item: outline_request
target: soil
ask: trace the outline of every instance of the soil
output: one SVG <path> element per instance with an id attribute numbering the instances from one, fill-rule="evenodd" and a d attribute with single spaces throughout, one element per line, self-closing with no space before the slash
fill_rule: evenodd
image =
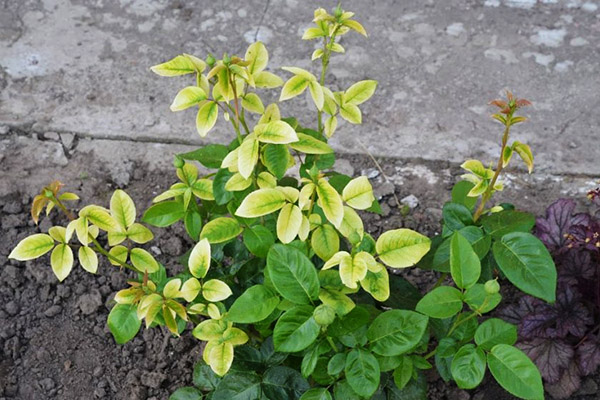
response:
<path id="1" fill-rule="evenodd" d="M 114 293 L 125 286 L 127 274 L 102 261 L 97 275 L 90 275 L 77 266 L 63 283 L 58 283 L 49 266 L 48 256 L 25 263 L 6 259 L 10 250 L 22 238 L 63 221 L 54 213 L 37 227 L 31 221 L 28 211 L 33 193 L 13 193 L 0 199 L 1 221 L 0 266 L 0 399 L 36 400 L 41 399 L 167 399 L 172 392 L 179 387 L 191 384 L 191 373 L 194 363 L 201 358 L 201 344 L 187 332 L 178 340 L 162 329 L 142 330 L 134 340 L 122 346 L 115 343 L 106 326 L 106 320 Z M 395 185 L 385 180 L 368 157 L 346 156 L 340 167 L 348 173 L 369 175 L 382 204 L 384 215 L 365 215 L 365 228 L 375 236 L 387 229 L 405 227 L 430 235 L 440 230 L 441 204 L 449 199 L 449 190 L 454 179 L 450 171 L 459 172 L 449 165 L 421 162 L 425 169 L 414 168 L 399 161 L 387 161 L 384 166 L 385 174 Z M 136 202 L 139 212 L 149 205 L 152 197 L 172 184 L 175 176 L 171 171 L 146 173 L 143 166 L 137 166 L 126 190 Z M 167 229 L 153 229 L 156 238 L 148 247 L 171 272 L 177 272 L 176 257 L 192 246 L 179 223 Z M 488 378 L 479 390 L 467 392 L 446 384 L 431 373 L 429 399 L 507 399 L 512 398 Z M 74 174 L 66 189 L 79 193 L 84 202 L 107 205 L 114 186 L 101 169 L 81 180 Z M 557 195 L 558 189 L 551 183 L 519 192 L 527 201 L 523 208 L 539 214 Z M 401 273 L 424 290 L 436 280 L 434 273 L 410 269 Z M 400 199 L 412 194 L 418 199 L 418 206 L 405 215 L 397 205 L 395 196 Z M 599 380 L 597 376 L 583 383 L 588 396 L 578 396 L 573 399 L 596 399 Z M 435 171 L 437 182 L 432 181 L 430 171 Z"/>

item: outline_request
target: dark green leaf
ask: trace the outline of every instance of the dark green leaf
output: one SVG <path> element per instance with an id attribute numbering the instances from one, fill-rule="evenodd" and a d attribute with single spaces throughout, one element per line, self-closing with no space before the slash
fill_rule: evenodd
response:
<path id="1" fill-rule="evenodd" d="M 244 243 L 250 252 L 258 257 L 266 257 L 270 248 L 275 243 L 275 238 L 269 229 L 261 225 L 256 225 L 244 230 L 243 237 Z"/>
<path id="2" fill-rule="evenodd" d="M 498 383 L 506 390 L 517 397 L 529 399 L 544 399 L 544 391 L 541 376 L 535 364 L 520 350 L 512 346 L 505 344 L 498 344 L 492 348 L 487 357 L 488 365 L 490 371 Z"/>
<path id="3" fill-rule="evenodd" d="M 184 224 L 186 231 L 190 237 L 194 241 L 198 241 L 199 237 L 202 227 L 202 218 L 200 214 L 196 211 L 188 210 L 185 215 L 184 220 Z"/>
<path id="4" fill-rule="evenodd" d="M 442 213 L 444 221 L 445 226 L 451 231 L 458 231 L 466 226 L 474 224 L 472 215 L 470 210 L 465 206 L 461 204 L 451 203 L 446 203 L 443 207 Z"/>
<path id="5" fill-rule="evenodd" d="M 404 310 L 390 310 L 379 315 L 371 324 L 368 329 L 367 334 L 373 352 L 377 354 L 388 356 L 399 355 L 404 353 L 415 347 L 420 341 L 427 327 L 428 317 L 412 311 Z"/>
<path id="6" fill-rule="evenodd" d="M 481 271 L 481 267 L 479 259 L 468 240 L 462 236 L 459 232 L 455 232 L 451 237 L 450 256 L 450 263 L 451 275 L 458 288 L 467 289 L 473 285 L 478 281 Z"/>
<path id="7" fill-rule="evenodd" d="M 171 225 L 184 217 L 185 213 L 182 204 L 176 201 L 164 201 L 153 205 L 146 210 L 142 218 L 142 221 L 150 225 L 158 227 L 165 227 Z"/>
<path id="8" fill-rule="evenodd" d="M 364 398 L 357 394 L 350 385 L 346 379 L 337 382 L 334 388 L 334 399 L 353 400 L 361 400 Z"/>
<path id="9" fill-rule="evenodd" d="M 459 388 L 466 389 L 472 389 L 480 384 L 485 374 L 486 362 L 485 354 L 482 349 L 476 347 L 472 344 L 467 344 L 460 348 L 455 355 L 451 364 L 451 373 Z"/>
<path id="10" fill-rule="evenodd" d="M 227 203 L 232 200 L 234 195 L 233 192 L 227 191 L 224 186 L 233 174 L 226 168 L 223 168 L 218 171 L 213 180 L 213 194 L 215 198 L 215 202 L 219 205 L 223 205 Z"/>
<path id="11" fill-rule="evenodd" d="M 202 400 L 202 392 L 198 389 L 194 387 L 181 387 L 174 392 L 169 398 L 169 400 Z"/>
<path id="12" fill-rule="evenodd" d="M 319 283 L 317 273 L 315 268 L 311 261 L 300 251 L 293 247 L 288 245 L 277 244 L 272 246 L 268 253 L 267 262 L 267 266 L 268 274 L 273 284 L 279 293 L 285 298 L 297 304 L 307 304 L 318 298 L 319 290 Z"/>
<path id="13" fill-rule="evenodd" d="M 378 388 L 380 380 L 380 374 L 379 365 L 375 357 L 367 350 L 354 348 L 356 349 L 351 350 L 346 359 L 345 372 L 346 379 L 354 391 L 358 394 L 364 397 L 370 397 Z"/>
<path id="14" fill-rule="evenodd" d="M 299 372 L 291 368 L 283 366 L 277 366 L 268 369 L 263 376 L 262 387 L 263 392 L 267 399 L 272 400 L 288 399 L 293 400 L 300 399 L 301 395 L 310 388 L 308 382 L 301 376 Z"/>
<path id="15" fill-rule="evenodd" d="M 229 150 L 226 146 L 218 144 L 209 144 L 194 151 L 186 153 L 178 154 L 182 159 L 199 161 L 203 165 L 208 168 L 220 168 L 223 160 L 229 152 Z"/>
<path id="16" fill-rule="evenodd" d="M 392 379 L 388 383 L 387 389 L 388 395 L 387 400 L 427 400 L 427 381 L 425 377 L 422 373 L 418 373 L 416 379 L 412 379 L 403 389 L 398 389 Z"/>
<path id="17" fill-rule="evenodd" d="M 227 319 L 236 323 L 252 323 L 259 322 L 267 318 L 276 308 L 280 301 L 279 296 L 271 289 L 263 285 L 255 285 L 246 290 L 241 296 L 237 298 L 230 308 L 227 315 Z"/>
<path id="18" fill-rule="evenodd" d="M 287 311 L 280 317 L 275 326 L 273 334 L 273 338 L 275 349 L 282 352 L 295 352 L 300 351 L 306 348 L 315 341 L 319 334 L 320 329 L 313 317 L 313 307 L 309 305 L 301 305 L 294 307 Z"/>
<path id="19" fill-rule="evenodd" d="M 255 400 L 261 398 L 261 377 L 253 372 L 233 371 L 225 375 L 213 393 L 212 400 Z"/>
<path id="20" fill-rule="evenodd" d="M 358 306 L 353 308 L 350 312 L 343 317 L 335 320 L 333 324 L 329 326 L 328 333 L 330 336 L 338 338 L 343 344 L 349 347 L 354 347 L 358 345 L 364 345 L 367 340 L 366 333 L 368 324 L 370 320 L 370 315 L 368 310 L 362 306 Z"/>
<path id="21" fill-rule="evenodd" d="M 394 370 L 393 377 L 395 383 L 398 389 L 402 389 L 405 387 L 412 377 L 413 371 L 413 364 L 411 358 L 406 356 L 402 356 L 400 365 Z"/>
<path id="22" fill-rule="evenodd" d="M 137 314 L 137 309 L 136 305 L 118 304 L 113 307 L 108 316 L 107 324 L 115 340 L 119 344 L 124 344 L 136 336 L 141 326 L 141 320 L 138 319 Z"/>
<path id="23" fill-rule="evenodd" d="M 493 252 L 495 259 L 503 273 L 516 287 L 529 294 L 549 302 L 554 302 L 555 298 L 557 274 L 554 263 L 548 251 L 540 240 L 528 233 L 520 232 L 514 232 L 503 236 L 501 240 L 494 243 Z"/>
<path id="24" fill-rule="evenodd" d="M 530 232 L 535 224 L 535 216 L 531 214 L 524 212 L 510 210 L 506 210 L 496 213 L 494 213 L 481 219 L 481 222 L 487 233 L 495 239 L 499 239 L 506 234 L 513 232 Z"/>
<path id="25" fill-rule="evenodd" d="M 197 363 L 194 367 L 193 374 L 193 384 L 197 387 L 203 391 L 211 391 L 215 389 L 220 382 L 221 378 L 215 374 L 210 367 L 210 366 L 201 361 Z"/>
<path id="26" fill-rule="evenodd" d="M 414 310 L 417 304 L 422 297 L 418 289 L 404 278 L 398 275 L 392 275 L 389 276 L 390 292 L 390 297 L 383 304 L 388 307 L 396 309 L 401 309 Z"/>
<path id="27" fill-rule="evenodd" d="M 327 371 L 329 375 L 335 376 L 342 372 L 345 366 L 346 362 L 346 357 L 347 357 L 346 353 L 336 353 L 329 361 L 327 367 Z"/>
<path id="28" fill-rule="evenodd" d="M 332 400 L 332 399 L 331 395 L 327 389 L 328 388 L 312 388 L 303 394 L 300 398 L 300 400 Z"/>
<path id="29" fill-rule="evenodd" d="M 452 203 L 457 203 L 466 206 L 469 210 L 473 210 L 478 198 L 476 197 L 472 197 L 466 196 L 474 186 L 471 182 L 465 181 L 459 181 L 453 186 L 452 191 Z"/>
<path id="30" fill-rule="evenodd" d="M 459 312 L 463 308 L 462 293 L 456 288 L 448 286 L 440 286 L 427 294 L 420 300 L 416 307 L 417 311 L 431 317 L 443 319 L 451 317 Z"/>
<path id="31" fill-rule="evenodd" d="M 268 144 L 264 146 L 264 151 L 263 158 L 264 164 L 267 168 L 277 179 L 282 179 L 287 169 L 288 163 L 288 159 L 290 155 L 287 146 L 282 144 Z"/>
<path id="32" fill-rule="evenodd" d="M 514 345 L 517 340 L 517 327 L 498 318 L 491 318 L 482 323 L 475 332 L 475 343 L 483 349 L 488 351 L 497 344 L 501 344 Z"/>

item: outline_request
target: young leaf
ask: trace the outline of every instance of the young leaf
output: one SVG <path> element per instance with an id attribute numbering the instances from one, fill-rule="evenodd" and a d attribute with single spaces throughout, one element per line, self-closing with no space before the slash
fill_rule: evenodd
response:
<path id="1" fill-rule="evenodd" d="M 377 86 L 377 81 L 371 80 L 364 80 L 366 81 L 361 81 L 354 84 L 344 93 L 343 97 L 345 104 L 357 105 L 361 104 L 370 98 L 373 94 Z"/>
<path id="2" fill-rule="evenodd" d="M 119 225 L 117 221 L 107 212 L 107 210 L 101 207 L 93 205 L 90 205 L 85 207 L 79 211 L 79 216 L 87 218 L 88 221 L 100 229 L 110 232 L 119 230 Z"/>
<path id="3" fill-rule="evenodd" d="M 298 206 L 288 203 L 280 211 L 277 221 L 277 234 L 278 238 L 282 243 L 287 244 L 294 240 L 298 234 L 302 221 L 302 213 Z"/>
<path id="4" fill-rule="evenodd" d="M 189 257 L 188 264 L 189 269 L 192 275 L 197 278 L 204 278 L 209 270 L 211 259 L 211 248 L 208 239 L 204 238 L 197 243 L 192 250 Z"/>
<path id="5" fill-rule="evenodd" d="M 479 279 L 481 272 L 481 265 L 478 257 L 468 240 L 462 236 L 459 232 L 456 232 L 452 235 L 450 249 L 450 267 L 452 277 L 457 286 L 462 289 L 467 289 L 476 283 Z"/>
<path id="6" fill-rule="evenodd" d="M 367 177 L 365 175 L 352 180 L 344 187 L 342 195 L 343 200 L 349 205 L 355 209 L 364 210 L 370 207 L 375 199 L 372 187 Z"/>
<path id="7" fill-rule="evenodd" d="M 415 264 L 429 251 L 431 243 L 430 239 L 423 235 L 408 229 L 397 229 L 383 233 L 378 239 L 376 243 L 376 249 L 381 260 L 387 265 L 393 268 L 403 268 L 411 266 Z"/>
<path id="8" fill-rule="evenodd" d="M 416 310 L 417 311 L 434 318 L 445 319 L 453 316 L 462 310 L 463 305 L 462 300 L 462 293 L 456 288 L 448 286 L 441 286 L 428 293 L 417 303 Z"/>
<path id="9" fill-rule="evenodd" d="M 136 214 L 136 210 L 134 202 L 128 194 L 122 190 L 116 190 L 113 194 L 110 201 L 110 208 L 111 214 L 117 221 L 123 229 L 127 229 L 135 222 Z"/>
<path id="10" fill-rule="evenodd" d="M 273 341 L 276 351 L 285 352 L 295 352 L 300 351 L 306 348 L 315 341 L 319 334 L 320 329 L 319 325 L 315 322 L 313 315 L 313 307 L 309 305 L 298 305 L 285 312 L 279 319 L 276 324 L 273 333 Z"/>
<path id="11" fill-rule="evenodd" d="M 197 278 L 191 278 L 186 280 L 181 287 L 180 294 L 186 301 L 191 302 L 197 297 L 201 289 L 201 285 Z"/>
<path id="12" fill-rule="evenodd" d="M 91 273 L 96 273 L 98 266 L 98 258 L 96 253 L 90 248 L 86 246 L 81 246 L 78 251 L 78 258 L 81 265 L 85 270 Z"/>
<path id="13" fill-rule="evenodd" d="M 442 211 L 445 227 L 452 231 L 457 231 L 467 226 L 474 224 L 472 215 L 470 210 L 465 206 L 461 204 L 450 203 L 446 203 L 443 207 Z"/>
<path id="14" fill-rule="evenodd" d="M 227 319 L 235 323 L 257 323 L 267 318 L 276 308 L 280 301 L 276 292 L 266 286 L 260 285 L 255 285 L 248 289 L 236 299 L 230 308 L 227 315 Z"/>
<path id="15" fill-rule="evenodd" d="M 531 173 L 533 169 L 533 156 L 530 148 L 528 145 L 515 141 L 512 146 L 512 148 L 521 158 L 528 168 L 528 172 Z"/>
<path id="16" fill-rule="evenodd" d="M 68 245 L 62 243 L 57 245 L 54 249 L 51 254 L 51 265 L 52 269 L 58 280 L 62 282 L 70 273 L 72 269 L 73 263 L 73 253 L 71 249 Z"/>
<path id="17" fill-rule="evenodd" d="M 257 190 L 249 194 L 242 202 L 236 211 L 235 215 L 246 218 L 251 218 L 266 215 L 281 209 L 286 203 L 286 195 L 277 189 L 266 188 Z"/>
<path id="18" fill-rule="evenodd" d="M 176 201 L 167 201 L 152 205 L 151 207 L 146 210 L 142 218 L 142 221 L 153 226 L 160 227 L 164 227 L 169 226 L 183 218 L 185 214 L 182 204 Z"/>
<path id="19" fill-rule="evenodd" d="M 253 135 L 248 135 L 241 144 L 238 149 L 238 160 L 237 164 L 240 175 L 242 175 L 243 178 L 248 179 L 253 173 L 258 160 L 259 152 L 259 144 Z"/>
<path id="20" fill-rule="evenodd" d="M 179 55 L 174 58 L 164 63 L 154 66 L 150 68 L 153 72 L 161 76 L 169 77 L 183 75 L 198 72 L 202 72 L 203 69 L 202 64 L 204 64 L 202 61 L 197 59 L 200 63 L 196 64 L 192 61 L 193 59 L 186 55 Z M 200 71 L 197 66 L 197 65 L 202 67 Z"/>
<path id="21" fill-rule="evenodd" d="M 346 359 L 345 371 L 346 379 L 354 391 L 362 397 L 370 398 L 378 388 L 380 380 L 380 372 L 379 365 L 375 357 L 369 351 L 362 349 L 352 349 Z"/>
<path id="22" fill-rule="evenodd" d="M 267 258 L 267 268 L 268 274 L 276 290 L 286 299 L 297 304 L 308 304 L 317 299 L 319 294 L 319 283 L 317 274 L 314 266 L 310 260 L 300 251 L 293 247 L 288 245 L 275 244 L 270 248 Z"/>
<path id="23" fill-rule="evenodd" d="M 517 397 L 529 399 L 544 399 L 544 391 L 540 374 L 535 365 L 523 352 L 512 346 L 505 344 L 498 344 L 491 349 L 487 356 L 488 366 L 492 374 L 498 383 L 506 390 Z"/>
<path id="24" fill-rule="evenodd" d="M 309 80 L 305 77 L 300 75 L 295 75 L 287 81 L 284 85 L 280 96 L 279 101 L 284 101 L 291 98 L 295 97 L 301 94 L 307 88 L 309 84 Z"/>
<path id="25" fill-rule="evenodd" d="M 514 345 L 517 340 L 517 327 L 498 318 L 490 318 L 482 323 L 477 329 L 474 339 L 476 344 L 481 348 L 487 351 L 491 350 L 496 344 L 501 344 Z"/>
<path id="26" fill-rule="evenodd" d="M 147 251 L 143 249 L 137 248 L 133 248 L 130 255 L 131 261 L 134 267 L 139 271 L 143 273 L 146 271 L 150 274 L 159 270 L 159 266 L 157 262 L 151 254 Z"/>
<path id="27" fill-rule="evenodd" d="M 287 144 L 299 141 L 294 128 L 284 121 L 278 120 L 276 121 L 272 121 L 265 124 L 259 124 L 255 127 L 254 132 L 256 135 L 257 140 L 263 143 L 280 144 Z"/>
<path id="28" fill-rule="evenodd" d="M 322 110 L 324 103 L 324 96 L 322 86 L 316 81 L 310 81 L 309 84 L 309 90 L 314 103 L 318 110 Z"/>
<path id="29" fill-rule="evenodd" d="M 459 388 L 464 389 L 472 389 L 479 385 L 483 379 L 486 367 L 486 360 L 485 355 L 482 349 L 476 347 L 472 344 L 467 344 L 460 348 L 453 358 L 451 365 L 451 373 Z"/>
<path id="30" fill-rule="evenodd" d="M 248 71 L 253 75 L 257 74 L 265 69 L 268 63 L 269 57 L 268 52 L 266 48 L 262 42 L 258 41 L 250 45 L 247 50 L 245 54 L 245 60 L 250 63 L 247 67 Z"/>
<path id="31" fill-rule="evenodd" d="M 230 343 L 224 342 L 226 343 L 211 342 L 215 344 L 214 345 L 206 347 L 204 351 L 209 351 L 206 359 L 212 370 L 219 376 L 224 376 L 228 372 L 230 368 L 234 358 L 234 354 L 233 345 Z"/>
<path id="32" fill-rule="evenodd" d="M 362 124 L 362 115 L 360 109 L 356 105 L 348 104 L 342 104 L 340 107 L 340 114 L 344 119 L 353 124 Z"/>
<path id="33" fill-rule="evenodd" d="M 290 143 L 290 147 L 301 152 L 308 154 L 326 154 L 333 153 L 333 149 L 329 145 L 323 141 L 317 139 L 312 136 L 302 133 L 297 133 L 298 141 Z"/>
<path id="34" fill-rule="evenodd" d="M 534 236 L 528 233 L 514 232 L 503 236 L 501 240 L 494 243 L 493 248 L 494 257 L 500 268 L 509 280 L 518 288 L 531 295 L 550 302 L 555 302 L 557 274 L 553 260 L 544 245 Z"/>
<path id="35" fill-rule="evenodd" d="M 205 137 L 209 131 L 213 128 L 216 122 L 218 115 L 218 106 L 216 101 L 209 101 L 204 104 L 199 108 L 196 119 L 196 127 L 197 131 L 201 137 Z"/>
<path id="36" fill-rule="evenodd" d="M 217 279 L 212 279 L 202 284 L 202 294 L 205 299 L 211 302 L 217 302 L 222 301 L 226 299 L 232 295 L 232 291 L 227 284 Z"/>
<path id="37" fill-rule="evenodd" d="M 115 340 L 119 344 L 124 344 L 135 337 L 141 326 L 141 321 L 137 316 L 137 309 L 136 305 L 130 304 L 116 304 L 111 310 L 108 317 L 107 324 Z"/>
<path id="38" fill-rule="evenodd" d="M 170 107 L 173 112 L 184 110 L 188 108 L 198 104 L 203 101 L 208 97 L 202 88 L 195 86 L 188 86 L 178 92 Z"/>
<path id="39" fill-rule="evenodd" d="M 375 353 L 380 355 L 387 356 L 401 355 L 411 350 L 418 344 L 426 330 L 428 323 L 428 317 L 412 311 L 404 310 L 391 310 L 384 312 L 374 319 L 367 331 L 367 337 L 369 341 L 371 350 Z"/>
<path id="40" fill-rule="evenodd" d="M 19 242 L 17 246 L 12 250 L 8 257 L 9 258 L 24 261 L 38 258 L 53 249 L 55 243 L 51 236 L 44 234 L 35 234 L 30 236 L 29 236 Z"/>
<path id="41" fill-rule="evenodd" d="M 220 217 L 208 222 L 203 228 L 200 235 L 200 239 L 206 238 L 212 244 L 226 242 L 236 237 L 241 233 L 243 229 L 235 219 L 226 217 Z"/>
<path id="42" fill-rule="evenodd" d="M 253 93 L 247 93 L 242 99 L 242 107 L 248 111 L 260 114 L 264 114 L 264 106 L 260 98 L 257 94 Z"/>
<path id="43" fill-rule="evenodd" d="M 331 138 L 335 132 L 337 127 L 338 122 L 337 117 L 332 115 L 333 116 L 329 116 L 325 122 L 324 127 L 324 131 L 327 138 Z"/>
<path id="44" fill-rule="evenodd" d="M 324 261 L 329 260 L 334 254 L 338 252 L 340 245 L 340 240 L 338 235 L 334 228 L 329 224 L 319 225 L 313 232 L 311 239 L 311 245 L 316 254 Z"/>
<path id="45" fill-rule="evenodd" d="M 347 20 L 345 21 L 341 24 L 357 32 L 366 37 L 368 36 L 366 31 L 362 25 L 358 22 L 354 20 Z"/>
<path id="46" fill-rule="evenodd" d="M 342 199 L 338 193 L 325 178 L 322 178 L 318 181 L 316 189 L 319 200 L 319 204 L 323 210 L 326 217 L 335 227 L 339 227 L 343 219 L 344 213 Z"/>

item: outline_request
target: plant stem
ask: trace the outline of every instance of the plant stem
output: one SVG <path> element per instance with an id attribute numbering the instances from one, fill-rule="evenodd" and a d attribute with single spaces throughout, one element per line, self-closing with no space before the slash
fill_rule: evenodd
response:
<path id="1" fill-rule="evenodd" d="M 322 58 L 322 66 L 320 78 L 320 85 L 324 86 L 326 74 L 329 63 L 331 53 L 331 49 L 335 41 L 336 36 L 339 26 L 336 26 L 333 31 L 331 37 L 329 38 L 329 42 L 327 42 L 327 38 L 324 38 L 324 50 Z M 318 109 L 318 129 L 319 133 L 323 133 L 324 128 L 322 118 L 323 111 Z"/>
<path id="2" fill-rule="evenodd" d="M 433 288 L 434 289 L 438 287 L 444 282 L 448 275 L 447 273 L 442 273 L 441 275 L 436 282 Z"/>
<path id="3" fill-rule="evenodd" d="M 506 125 L 503 135 L 502 142 L 501 150 L 495 173 L 488 187 L 482 196 L 481 201 L 473 217 L 473 221 L 477 221 L 482 214 L 484 210 L 485 204 L 489 201 L 492 196 L 493 189 L 500 174 L 503 168 L 503 157 L 506 146 L 508 141 L 510 129 L 510 125 Z"/>
<path id="4" fill-rule="evenodd" d="M 336 352 L 338 351 L 337 347 L 333 341 L 331 337 L 327 336 L 327 340 L 334 352 Z"/>
<path id="5" fill-rule="evenodd" d="M 455 321 L 455 322 L 447 334 L 447 336 L 449 336 L 453 333 L 455 329 L 463 323 L 477 316 L 477 313 L 473 312 L 470 315 L 463 319 Z"/>

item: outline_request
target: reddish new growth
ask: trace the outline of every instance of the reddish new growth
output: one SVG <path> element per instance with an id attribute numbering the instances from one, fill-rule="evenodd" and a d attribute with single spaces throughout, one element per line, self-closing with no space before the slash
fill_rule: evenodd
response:
<path id="1" fill-rule="evenodd" d="M 515 98 L 511 92 L 507 90 L 506 94 L 507 100 L 498 99 L 494 100 L 489 103 L 490 105 L 494 105 L 500 108 L 500 112 L 507 115 L 514 113 L 518 109 L 526 106 L 530 106 L 532 103 L 525 99 L 521 99 Z"/>

